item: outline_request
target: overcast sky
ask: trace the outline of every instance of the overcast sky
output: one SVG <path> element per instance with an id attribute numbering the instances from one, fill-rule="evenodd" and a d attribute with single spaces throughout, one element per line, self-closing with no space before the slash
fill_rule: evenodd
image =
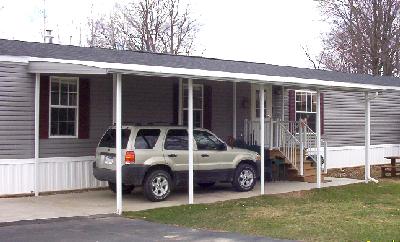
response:
<path id="1" fill-rule="evenodd" d="M 303 51 L 301 46 L 308 48 L 310 53 L 317 55 L 321 49 L 321 35 L 328 30 L 328 26 L 321 21 L 321 17 L 315 1 L 311 0 L 190 0 L 191 10 L 201 24 L 201 29 L 198 39 L 198 50 L 197 55 L 227 59 L 240 60 L 301 67 L 311 67 Z M 86 43 L 85 31 L 87 27 L 87 18 L 92 12 L 96 14 L 109 11 L 114 4 L 115 0 L 70 0 L 66 1 L 54 0 L 46 0 L 47 28 L 53 29 L 56 43 L 70 44 L 70 35 L 72 44 Z M 31 41 L 42 41 L 43 15 L 44 0 L 0 0 L 0 5 L 4 6 L 0 11 L 0 38 L 15 39 Z"/>

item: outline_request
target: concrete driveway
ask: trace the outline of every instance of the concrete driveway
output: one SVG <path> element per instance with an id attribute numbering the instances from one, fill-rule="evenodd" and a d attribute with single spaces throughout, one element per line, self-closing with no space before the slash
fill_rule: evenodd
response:
<path id="1" fill-rule="evenodd" d="M 28 221 L 9 224 L 0 224 L 0 240 L 3 242 L 43 242 L 47 241 L 68 242 L 82 241 L 83 242 L 107 242 L 111 241 L 115 242 L 136 241 L 134 242 L 161 241 L 216 241 L 220 242 L 247 241 L 262 241 L 279 242 L 284 240 L 278 240 L 267 238 L 247 236 L 235 233 L 200 230 L 160 224 L 148 222 L 140 220 L 136 220 L 113 216 L 97 216 L 93 217 L 44 220 L 40 221 Z"/>
<path id="2" fill-rule="evenodd" d="M 0 222 L 7 222 L 23 220 L 42 219 L 79 216 L 86 216 L 100 214 L 111 214 L 115 212 L 115 194 L 107 190 L 51 195 L 35 197 L 5 198 L 0 198 Z M 135 211 L 161 207 L 173 206 L 187 204 L 187 192 L 185 188 L 174 192 L 166 201 L 156 203 L 147 201 L 142 194 L 141 190 L 137 189 L 130 195 L 125 195 L 123 199 L 123 207 L 125 211 Z M 241 193 L 233 191 L 229 184 L 220 184 L 208 189 L 195 188 L 194 203 L 210 203 L 220 201 L 257 196 L 260 194 L 260 185 L 256 186 L 254 190 L 250 192 Z M 284 193 L 303 190 L 309 190 L 315 188 L 315 183 L 295 182 L 284 181 L 280 182 L 265 183 L 265 188 L 266 194 L 273 194 Z M 331 181 L 321 184 L 325 187 L 346 185 L 363 181 L 343 178 L 324 178 Z"/>

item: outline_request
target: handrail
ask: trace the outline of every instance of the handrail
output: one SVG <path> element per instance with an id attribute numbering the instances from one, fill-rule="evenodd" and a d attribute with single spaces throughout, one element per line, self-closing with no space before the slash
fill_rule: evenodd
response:
<path id="1" fill-rule="evenodd" d="M 281 142 L 279 147 L 278 148 L 285 156 L 286 158 L 292 165 L 298 169 L 300 169 L 300 167 L 298 167 L 297 154 L 298 147 L 299 147 L 301 143 L 300 142 L 290 131 L 285 125 L 285 123 L 279 123 L 281 133 L 279 134 Z"/>
<path id="2" fill-rule="evenodd" d="M 281 151 L 286 158 L 293 164 L 293 166 L 300 170 L 300 174 L 303 175 L 303 165 L 304 157 L 310 157 L 315 162 L 317 162 L 317 135 L 307 124 L 301 121 L 286 121 L 267 119 L 264 124 L 265 126 L 265 132 L 264 136 L 266 137 L 265 146 L 271 148 L 269 149 L 275 148 Z M 244 132 L 244 140 L 247 144 L 254 145 L 258 145 L 260 142 L 260 122 L 245 119 Z M 323 156 L 323 171 L 327 174 L 327 142 L 321 138 L 321 147 L 324 147 Z M 297 150 L 300 150 L 300 158 L 297 162 Z"/>

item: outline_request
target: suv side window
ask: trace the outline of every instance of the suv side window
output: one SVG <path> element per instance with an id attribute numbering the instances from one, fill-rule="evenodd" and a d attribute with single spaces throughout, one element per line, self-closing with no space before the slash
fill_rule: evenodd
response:
<path id="1" fill-rule="evenodd" d="M 165 142 L 164 147 L 167 150 L 187 150 L 188 148 L 188 135 L 187 130 L 181 129 L 169 129 L 167 133 Z"/>
<path id="2" fill-rule="evenodd" d="M 224 147 L 225 147 L 224 143 L 223 143 L 212 134 L 206 131 L 196 130 L 194 130 L 194 138 L 196 142 L 198 151 L 199 150 L 220 150 Z"/>
<path id="3" fill-rule="evenodd" d="M 140 129 L 137 133 L 137 135 L 135 141 L 135 149 L 153 149 L 160 135 L 160 129 Z"/>

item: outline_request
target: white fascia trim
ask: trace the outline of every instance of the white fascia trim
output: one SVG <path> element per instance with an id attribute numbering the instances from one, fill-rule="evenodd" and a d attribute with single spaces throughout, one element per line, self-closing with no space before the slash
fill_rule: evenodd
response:
<path id="1" fill-rule="evenodd" d="M 260 83 L 270 83 L 290 85 L 310 85 L 320 87 L 343 88 L 366 90 L 395 90 L 400 91 L 400 87 L 392 86 L 383 86 L 368 84 L 363 84 L 322 80 L 314 79 L 309 79 L 294 77 L 270 76 L 255 74 L 235 73 L 219 71 L 212 71 L 197 69 L 190 69 L 159 66 L 151 66 L 135 64 L 110 63 L 106 62 L 85 61 L 75 60 L 68 60 L 49 58 L 28 57 L 28 62 L 40 62 L 59 63 L 81 65 L 106 69 L 108 73 L 137 74 L 148 75 L 152 75 L 156 74 L 162 76 L 170 76 L 188 78 L 204 78 L 212 80 L 220 80 L 235 81 L 239 82 L 243 80 L 247 80 L 247 82 Z M 17 57 L 24 60 L 27 57 Z"/>
<path id="2" fill-rule="evenodd" d="M 0 55 L 0 62 L 4 62 L 21 63 L 27 63 L 25 64 L 29 63 L 29 61 L 30 57 L 26 56 L 16 56 L 4 55 Z"/>
<path id="3" fill-rule="evenodd" d="M 367 84 L 348 83 L 344 82 L 330 81 L 292 77 L 270 76 L 255 74 L 235 73 L 219 71 L 212 71 L 197 69 L 193 69 L 177 68 L 161 66 L 152 66 L 133 64 L 110 63 L 104 62 L 69 60 L 35 58 L 31 57 L 29 61 L 42 61 L 66 63 L 84 65 L 107 69 L 109 73 L 140 74 L 148 75 L 157 74 L 163 76 L 174 76 L 188 78 L 206 78 L 212 80 L 222 80 L 237 81 L 246 80 L 250 82 L 261 83 L 274 83 L 290 85 L 309 85 L 325 87 L 342 87 L 354 89 L 385 90 L 389 89 L 394 90 L 400 90 L 400 87 L 382 86 Z"/>
<path id="4" fill-rule="evenodd" d="M 95 160 L 95 156 L 82 156 L 80 157 L 57 157 L 39 158 L 39 163 L 50 163 L 69 162 L 90 162 Z M 11 165 L 30 164 L 34 164 L 36 159 L 32 158 L 27 158 L 29 159 L 0 159 L 0 165 Z"/>

